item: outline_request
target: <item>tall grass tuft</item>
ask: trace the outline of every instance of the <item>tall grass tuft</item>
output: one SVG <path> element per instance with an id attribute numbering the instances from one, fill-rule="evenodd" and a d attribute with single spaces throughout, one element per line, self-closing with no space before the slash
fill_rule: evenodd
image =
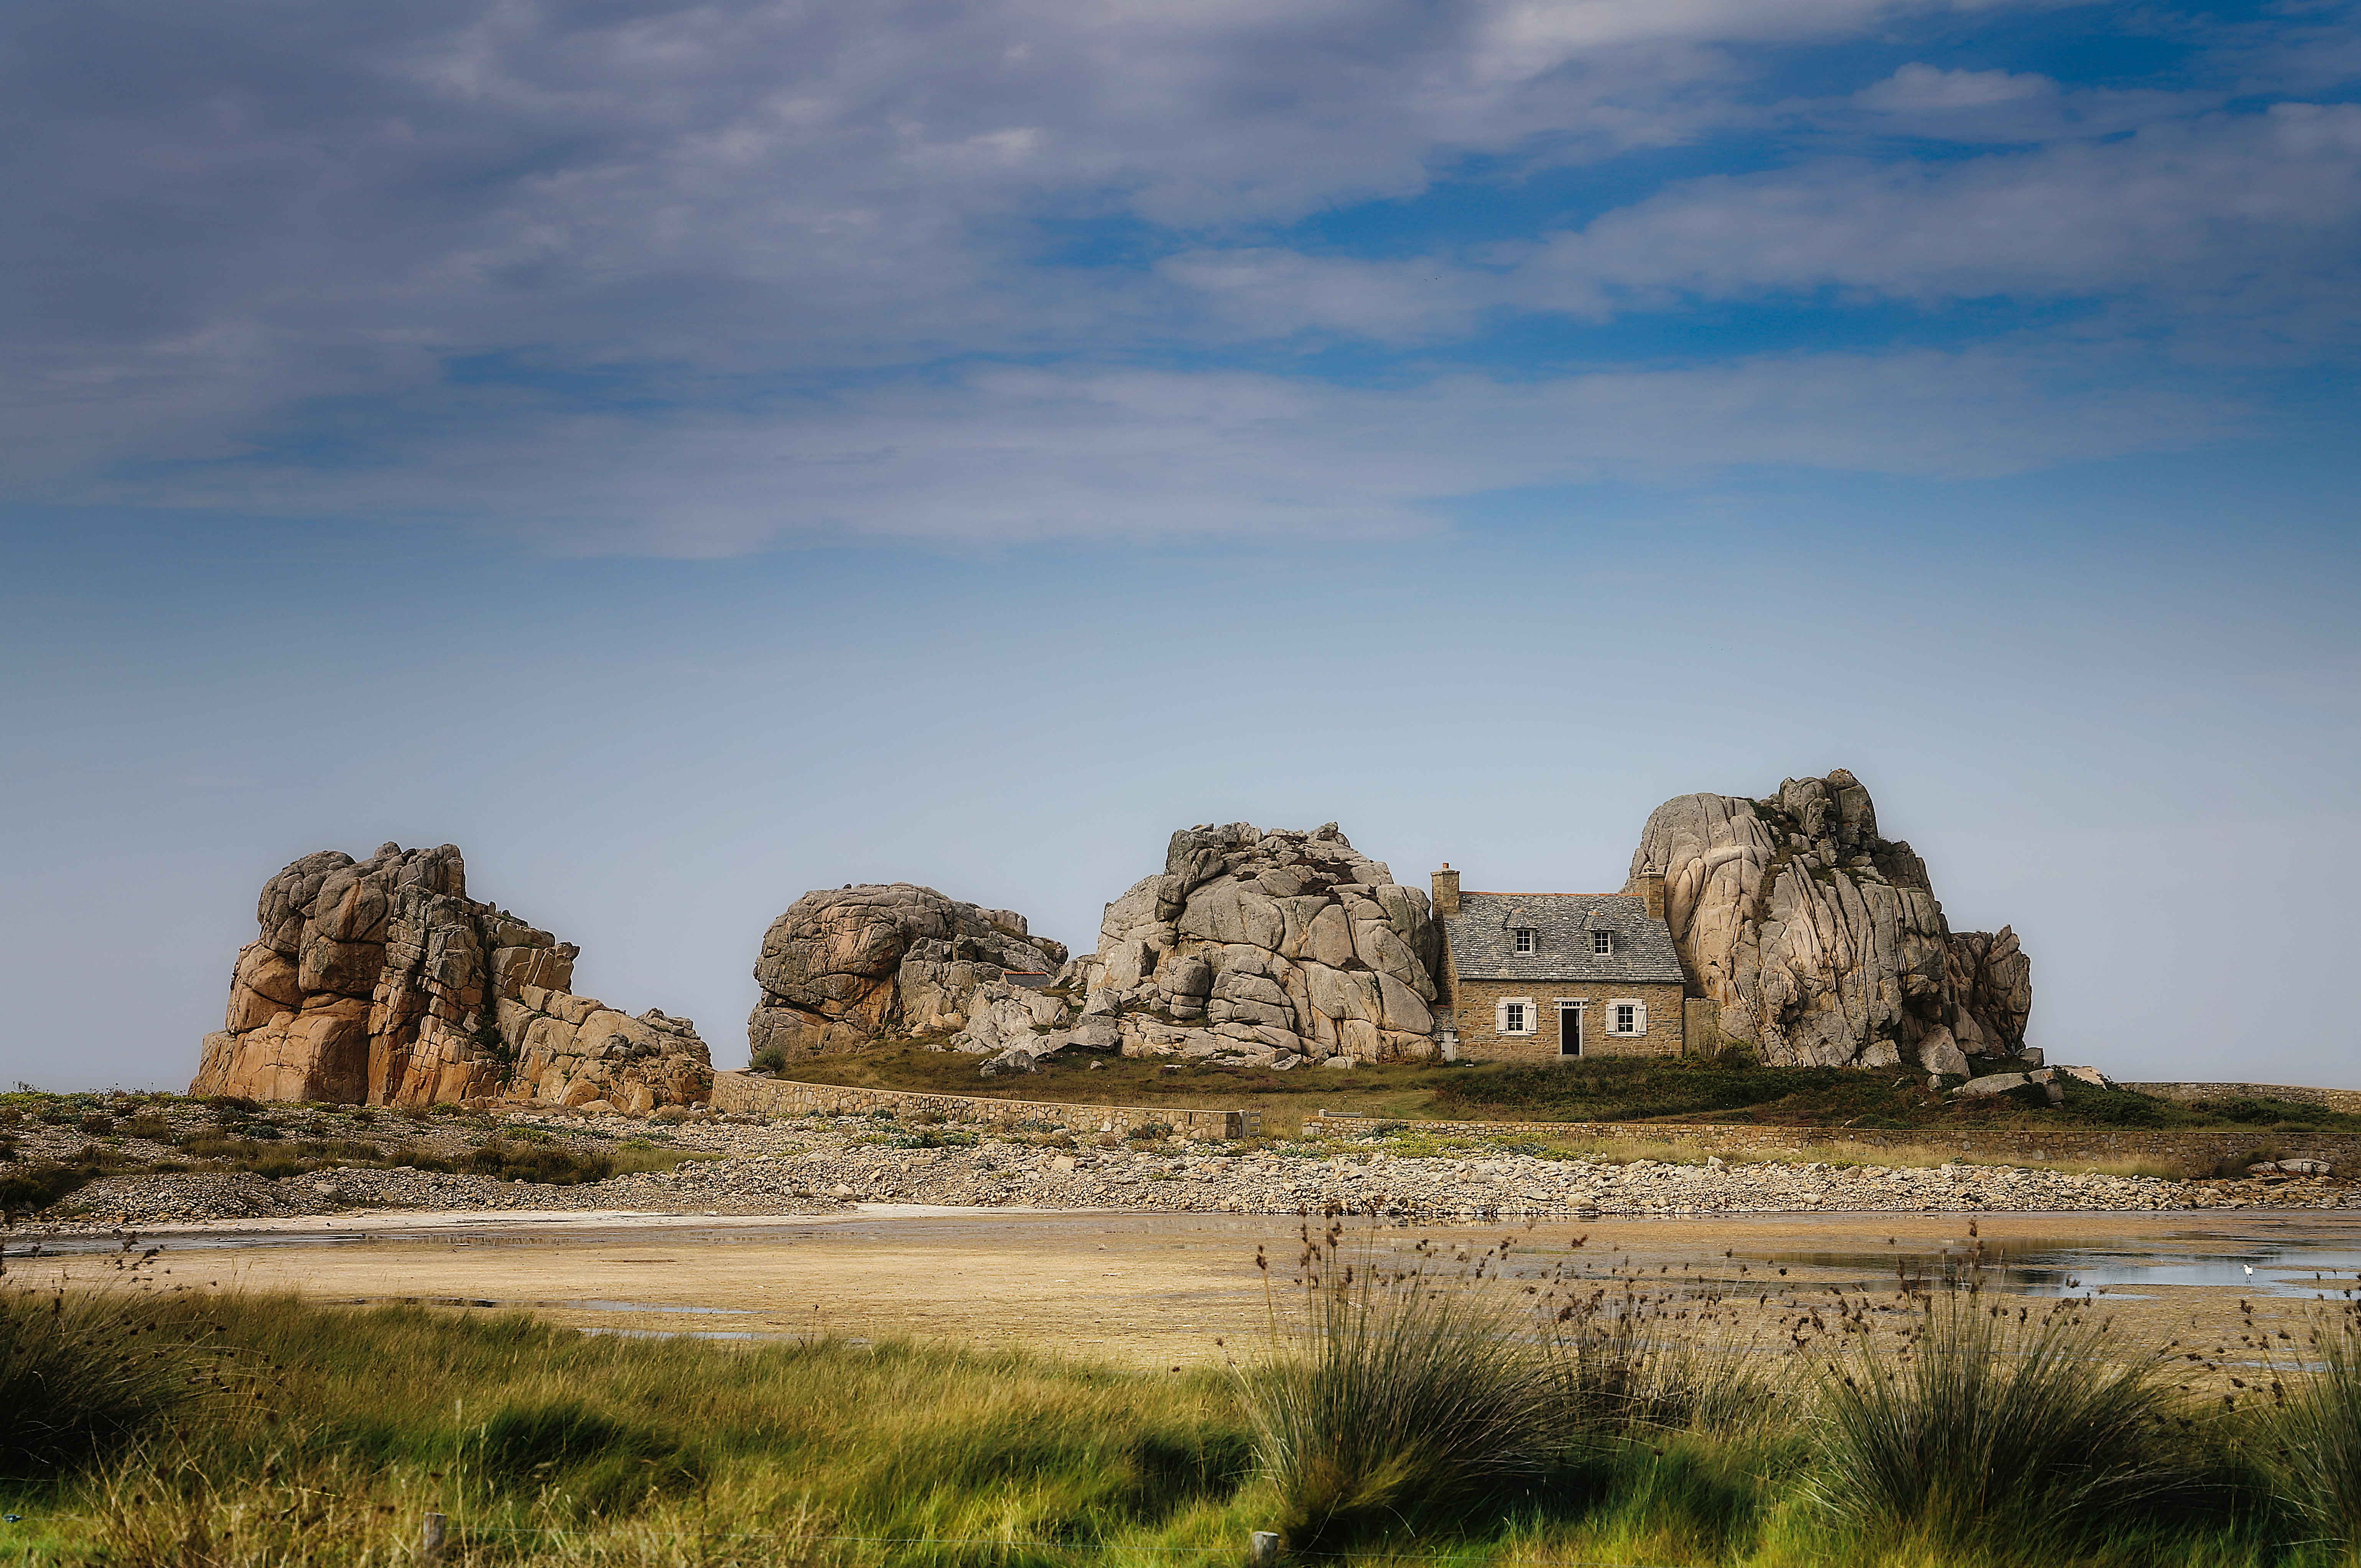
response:
<path id="1" fill-rule="evenodd" d="M 27 1478 L 55 1472 L 142 1433 L 211 1382 L 205 1327 L 158 1310 L 156 1303 L 128 1295 L 0 1292 L 0 1478 Z"/>
<path id="2" fill-rule="evenodd" d="M 2361 1547 L 2361 1343 L 2349 1322 L 2318 1332 L 2312 1343 L 2322 1357 L 2320 1367 L 2300 1379 L 2269 1421 L 2278 1486 L 2285 1500 L 2310 1521 L 2349 1548 Z"/>
<path id="3" fill-rule="evenodd" d="M 1669 1332 L 1672 1300 L 1647 1295 L 1628 1284 L 1619 1295 L 1603 1288 L 1561 1302 L 1555 1290 L 1542 1296 L 1541 1345 L 1554 1407 L 1552 1419 L 1569 1439 L 1631 1436 L 1644 1428 L 1661 1431 L 1698 1429 L 1730 1437 L 1780 1424 L 1794 1401 L 1782 1399 L 1782 1379 L 1767 1375 L 1749 1346 L 1726 1341 L 1700 1343 Z"/>
<path id="4" fill-rule="evenodd" d="M 2066 1302 L 2029 1322 L 1964 1290 L 1934 1298 L 1894 1343 L 1879 1345 L 1871 1332 L 1828 1366 L 1819 1390 L 1816 1492 L 1823 1505 L 1859 1529 L 1921 1540 L 1938 1547 L 2036 1553 L 2125 1523 L 2126 1509 L 2191 1484 L 2195 1474 L 2176 1440 L 2178 1408 L 2162 1376 L 2162 1353 L 2129 1354 L 2109 1339 L 2109 1324 Z"/>
<path id="5" fill-rule="evenodd" d="M 1323 1236 L 1305 1235 L 1300 1343 L 1275 1346 L 1272 1357 L 1241 1375 L 1243 1401 L 1256 1436 L 1259 1467 L 1279 1494 L 1279 1531 L 1292 1551 L 1312 1552 L 1444 1527 L 1535 1476 L 1549 1457 L 1550 1387 L 1528 1343 L 1513 1332 L 1507 1312 L 1467 1282 L 1344 1262 L 1334 1229 Z"/>

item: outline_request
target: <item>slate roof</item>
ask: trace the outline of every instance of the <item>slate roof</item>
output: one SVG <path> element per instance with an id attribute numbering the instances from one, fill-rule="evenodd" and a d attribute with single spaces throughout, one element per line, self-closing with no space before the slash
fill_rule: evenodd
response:
<path id="1" fill-rule="evenodd" d="M 1464 979 L 1612 982 L 1681 983 L 1684 978 L 1666 924 L 1648 915 L 1645 897 L 1628 894 L 1462 893 L 1458 914 L 1443 917 L 1455 972 Z M 1520 926 L 1534 929 L 1534 952 L 1521 955 L 1514 952 L 1513 932 Z M 1615 933 L 1612 953 L 1596 955 L 1591 933 L 1600 928 Z"/>

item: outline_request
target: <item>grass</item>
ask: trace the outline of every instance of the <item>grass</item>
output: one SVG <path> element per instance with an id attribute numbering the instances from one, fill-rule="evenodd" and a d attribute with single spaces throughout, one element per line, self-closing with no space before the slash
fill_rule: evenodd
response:
<path id="1" fill-rule="evenodd" d="M 25 1482 L 132 1439 L 216 1384 L 220 1367 L 212 1345 L 219 1325 L 203 1317 L 178 1313 L 169 1324 L 144 1300 L 115 1295 L 15 1293 L 0 1297 L 0 1478 Z"/>
<path id="2" fill-rule="evenodd" d="M 2351 1309 L 2311 1336 L 2320 1364 L 2308 1375 L 2296 1378 L 2293 1395 L 2280 1394 L 2284 1403 L 2278 1441 L 2271 1449 L 2273 1477 L 2282 1497 L 2327 1537 L 2350 1549 L 2361 1549 L 2361 1325 Z"/>
<path id="3" fill-rule="evenodd" d="M 1102 1057 L 1069 1051 L 1044 1059 L 1038 1073 L 987 1080 L 978 1077 L 974 1056 L 932 1048 L 923 1042 L 785 1062 L 785 1075 L 801 1081 L 972 1096 L 1085 1102 L 1261 1110 L 1267 1133 L 1291 1136 L 1310 1112 L 1322 1108 L 1408 1121 L 1724 1122 L 1736 1125 L 1926 1130 L 2246 1127 L 2262 1135 L 2276 1132 L 2361 1131 L 2361 1117 L 2298 1102 L 2243 1099 L 2184 1103 L 2069 1080 L 2063 1107 L 2007 1096 L 1961 1100 L 1937 1095 L 1916 1070 L 1762 1068 L 1742 1057 L 1600 1059 L 1575 1066 L 1473 1062 L 1366 1064 L 1346 1074 L 1303 1066 L 1290 1071 Z"/>
<path id="4" fill-rule="evenodd" d="M 5 1509 L 44 1523 L 55 1561 L 179 1565 L 187 1541 L 203 1539 L 219 1563 L 379 1563 L 405 1559 L 425 1510 L 449 1515 L 460 1562 L 675 1561 L 691 1541 L 691 1561 L 768 1563 L 799 1555 L 773 1538 L 805 1533 L 860 1538 L 822 1553 L 845 1562 L 923 1560 L 928 1554 L 860 1543 L 925 1537 L 1037 1543 L 1043 1561 L 1066 1561 L 1057 1543 L 1113 1542 L 1186 1528 L 1191 1511 L 1233 1492 L 1248 1465 L 1248 1439 L 1219 1373 L 1152 1378 L 1013 1354 L 986 1354 L 897 1343 L 854 1346 L 832 1341 L 731 1348 L 696 1341 L 626 1340 L 549 1328 L 520 1315 L 451 1315 L 407 1306 L 359 1311 L 311 1308 L 287 1298 L 148 1298 L 133 1305 L 167 1331 L 218 1321 L 225 1341 L 273 1374 L 258 1397 L 220 1402 L 201 1426 L 159 1423 L 93 1461 L 14 1486 Z M 945 1561 L 1006 1561 L 1006 1552 L 949 1551 Z"/>
<path id="5" fill-rule="evenodd" d="M 1244 1406 L 1255 1431 L 1259 1466 L 1279 1498 L 1274 1524 L 1290 1550 L 1316 1552 L 1419 1534 L 1512 1492 L 1545 1468 L 1551 1447 L 1552 1391 L 1529 1347 L 1510 1334 L 1505 1303 L 1459 1279 L 1431 1277 L 1422 1265 L 1393 1275 L 1340 1255 L 1338 1229 L 1315 1236 L 1306 1228 L 1299 1267 L 1302 1287 L 1293 1340 L 1240 1377 Z"/>
<path id="6" fill-rule="evenodd" d="M 0 1411 L 83 1423 L 0 1485 L 0 1562 L 143 1568 L 385 1565 L 413 1562 L 423 1514 L 449 1516 L 452 1565 L 816 1563 L 1018 1568 L 1239 1563 L 1248 1531 L 1286 1525 L 1300 1561 L 1334 1549 L 1376 1563 L 1714 1564 L 1718 1568 L 1949 1568 L 1985 1563 L 2323 1568 L 2349 1559 L 2356 1377 L 2349 1348 L 2320 1370 L 2282 1369 L 2284 1406 L 2255 1394 L 2232 1411 L 2189 1404 L 2087 1313 L 2049 1324 L 2001 1321 L 1973 1295 L 1829 1305 L 1831 1317 L 1903 1325 L 1831 1332 L 1792 1356 L 1669 1349 L 1663 1319 L 1713 1304 L 1561 1279 L 1532 1297 L 1489 1288 L 1486 1255 L 1371 1274 L 1334 1230 L 1310 1236 L 1268 1355 L 1238 1371 L 1128 1372 L 1056 1357 L 898 1342 L 725 1343 L 588 1335 L 512 1314 L 312 1306 L 289 1298 L 167 1294 L 149 1285 L 87 1297 L 0 1298 L 0 1325 L 47 1359 L 49 1384 L 7 1384 Z"/>
<path id="7" fill-rule="evenodd" d="M 244 1173 L 276 1181 L 342 1167 L 466 1173 L 514 1181 L 562 1185 L 598 1181 L 610 1175 L 671 1170 L 686 1161 L 720 1157 L 698 1151 L 659 1148 L 646 1136 L 612 1146 L 598 1128 L 573 1129 L 562 1135 L 539 1127 L 508 1126 L 451 1106 L 387 1112 L 366 1107 L 259 1103 L 233 1096 L 197 1102 L 163 1094 L 140 1097 L 18 1093 L 1 1097 L 0 1213 L 11 1219 L 41 1211 L 105 1176 L 183 1172 Z M 89 1140 L 64 1157 L 25 1158 L 18 1130 L 29 1125 L 65 1130 Z M 160 1146 L 162 1158 L 126 1147 L 126 1139 Z M 181 1112 L 178 1127 L 163 1113 Z"/>
<path id="8" fill-rule="evenodd" d="M 2068 1079 L 2065 1105 L 2053 1108 L 2004 1095 L 1960 1101 L 1928 1090 L 1925 1074 L 1900 1069 L 1765 1068 L 1741 1058 L 1604 1059 L 1576 1067 L 1492 1065 L 1448 1080 L 1435 1089 L 1432 1114 L 1439 1118 L 1561 1120 L 1611 1123 L 1655 1120 L 1725 1121 L 1741 1124 L 1905 1129 L 2122 1127 L 2128 1128 L 2255 1127 L 2361 1132 L 2361 1118 L 2306 1103 L 2246 1099 L 2184 1103 Z"/>
<path id="9" fill-rule="evenodd" d="M 1519 1131 L 1483 1135 L 1431 1132 L 1415 1124 L 1382 1124 L 1353 1130 L 1350 1140 L 1338 1139 L 1334 1146 L 1338 1152 L 1380 1150 L 1396 1157 L 1491 1157 L 1507 1152 L 1554 1160 L 1621 1164 L 1645 1162 L 1695 1166 L 1715 1157 L 1730 1164 L 1826 1165 L 1840 1168 L 1928 1168 L 1948 1165 L 2048 1169 L 2070 1174 L 2093 1174 L 2181 1179 L 2195 1174 L 2181 1162 L 2159 1158 L 2047 1160 L 1980 1157 L 1937 1146 L 1866 1146 L 1857 1143 L 1808 1143 L 1790 1151 L 1717 1146 L 1709 1137 L 1685 1140 L 1595 1137 Z"/>
<path id="10" fill-rule="evenodd" d="M 2037 1320 L 1971 1291 L 1929 1299 L 1924 1315 L 1901 1326 L 1898 1343 L 1879 1346 L 1863 1315 L 1851 1351 L 1830 1360 L 1817 1392 L 1820 1463 L 1811 1485 L 1830 1512 L 1872 1521 L 1896 1540 L 1923 1541 L 1951 1552 L 2004 1550 L 2030 1561 L 2067 1560 L 2088 1541 L 2203 1484 L 2202 1451 L 2220 1444 L 2211 1418 L 2201 1440 L 2164 1377 L 2169 1351 L 2123 1351 L 2109 1343 L 2110 1324 L 2070 1303 L 2053 1304 Z"/>

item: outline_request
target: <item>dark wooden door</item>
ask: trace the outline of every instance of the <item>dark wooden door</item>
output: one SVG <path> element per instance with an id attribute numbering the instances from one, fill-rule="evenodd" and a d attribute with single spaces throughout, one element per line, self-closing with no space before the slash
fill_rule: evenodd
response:
<path id="1" fill-rule="evenodd" d="M 1577 1005 L 1561 1004 L 1558 1010 L 1561 1033 L 1561 1055 L 1578 1058 L 1582 1051 L 1581 1024 L 1583 1009 Z"/>

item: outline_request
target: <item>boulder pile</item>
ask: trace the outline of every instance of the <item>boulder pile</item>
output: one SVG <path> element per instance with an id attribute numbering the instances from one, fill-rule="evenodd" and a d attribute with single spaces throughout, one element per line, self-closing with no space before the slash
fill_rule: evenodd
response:
<path id="1" fill-rule="evenodd" d="M 1907 843 L 1881 838 L 1871 795 L 1849 771 L 1838 770 L 1823 778 L 1789 779 L 1765 800 L 1697 794 L 1670 800 L 1651 815 L 1631 864 L 1632 886 L 1652 876 L 1664 878 L 1665 914 L 1691 993 L 1708 999 L 1723 1038 L 1751 1044 L 1768 1064 L 1885 1067 L 1914 1062 L 1933 1075 L 1966 1076 L 1971 1058 L 2023 1058 L 2031 996 L 2029 960 L 2007 927 L 1996 934 L 1950 932 L 1923 862 Z"/>
<path id="2" fill-rule="evenodd" d="M 455 845 L 408 850 L 389 842 L 366 862 L 336 850 L 302 857 L 267 882 L 257 905 L 260 937 L 237 956 L 224 1028 L 206 1036 L 192 1094 L 402 1106 L 513 1100 L 639 1111 L 709 1097 L 710 1056 L 690 1022 L 652 1011 L 634 1019 L 569 991 L 577 949 L 501 909 L 467 897 L 463 856 Z"/>
<path id="3" fill-rule="evenodd" d="M 884 1039 L 959 1036 L 958 1048 L 988 1051 L 1000 1049 L 1004 1035 L 1055 1022 L 1064 1012 L 1060 1000 L 1005 978 L 1012 973 L 1044 987 L 1067 963 L 1063 945 L 1031 935 L 1024 916 L 953 900 L 931 888 L 895 883 L 807 892 L 769 926 L 753 972 L 762 994 L 749 1020 L 750 1055 L 757 1062 L 860 1049 Z M 964 1037 L 972 1025 L 982 1027 L 983 1038 Z"/>
<path id="4" fill-rule="evenodd" d="M 1433 1054 L 1442 936 L 1422 891 L 1396 884 L 1386 866 L 1356 851 L 1334 822 L 1306 833 L 1237 824 L 1185 828 L 1170 837 L 1163 872 L 1144 879 L 1106 907 L 1097 949 L 1072 976 L 1085 1001 L 1075 1032 L 1134 1056 L 1250 1062 L 1285 1069 L 1301 1062 L 1423 1058 Z"/>

